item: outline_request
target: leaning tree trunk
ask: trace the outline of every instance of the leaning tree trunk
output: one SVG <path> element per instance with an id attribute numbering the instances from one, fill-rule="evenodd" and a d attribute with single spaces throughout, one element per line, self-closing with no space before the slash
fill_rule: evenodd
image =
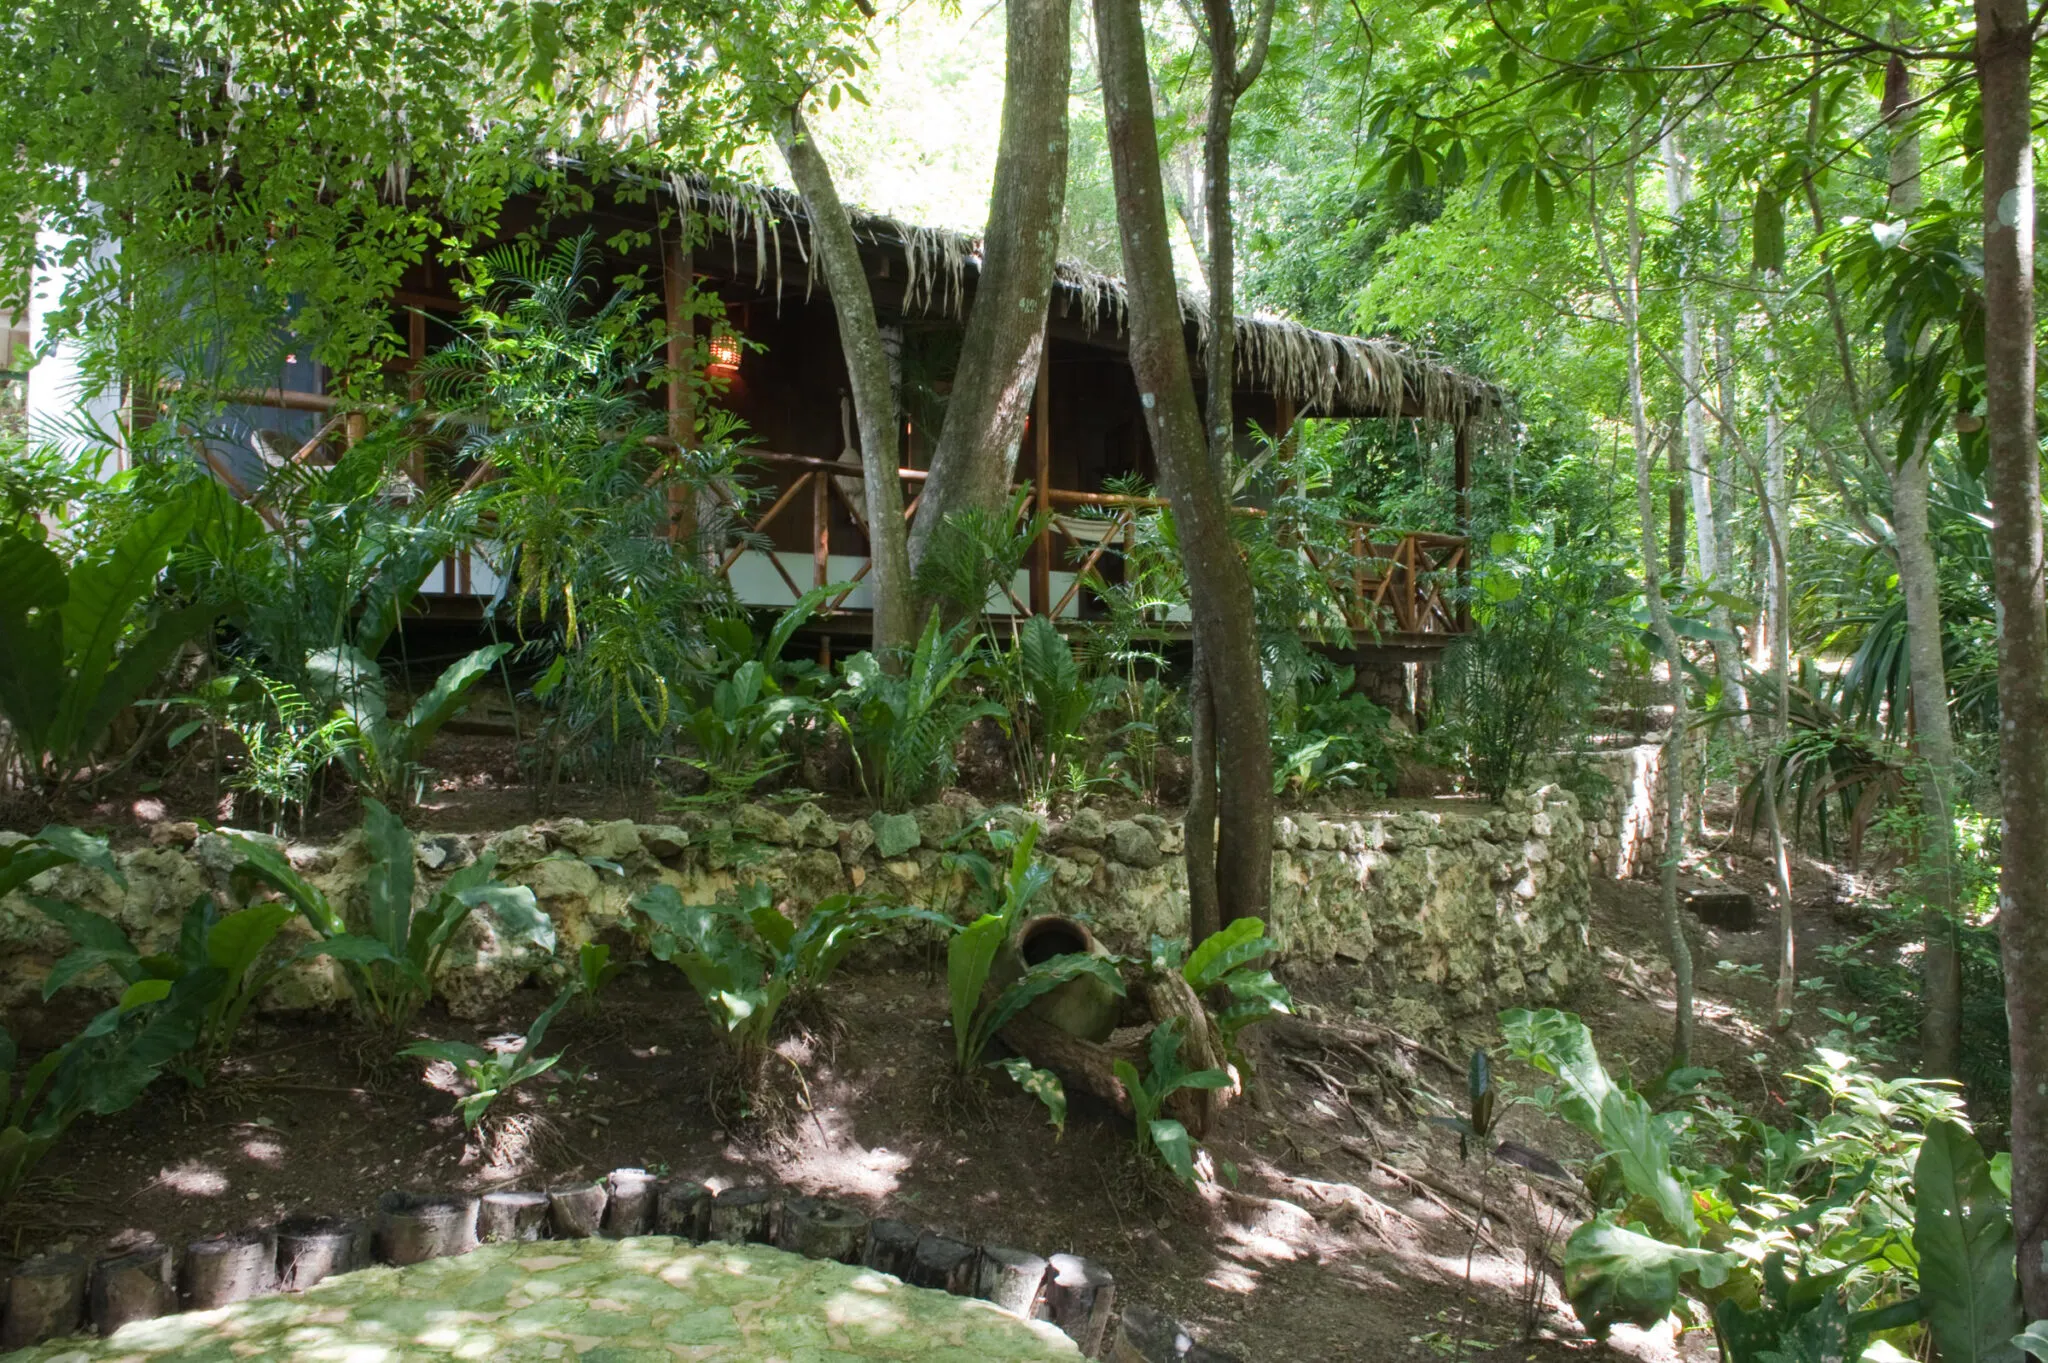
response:
<path id="1" fill-rule="evenodd" d="M 908 542 L 909 562 L 916 568 L 945 517 L 966 509 L 997 510 L 1005 501 L 1039 373 L 1063 212 L 1068 152 L 1067 109 L 1071 69 L 1069 6 L 1062 0 L 1013 0 L 1008 4 L 1004 104 L 980 271 L 942 430 Z"/>
<path id="2" fill-rule="evenodd" d="M 2003 817 L 1999 918 L 2010 1037 L 2012 1184 L 2018 1270 L 2029 1317 L 2048 1317 L 2048 1044 L 2048 858 L 2048 634 L 2048 603 L 2044 603 L 2042 508 L 2037 430 L 2033 282 L 2034 192 L 2030 116 L 2031 18 L 2026 0 L 1976 0 L 1976 61 L 1983 129 L 1984 364 L 1994 586 L 2001 615 L 1999 634 L 2000 782 Z"/>
<path id="3" fill-rule="evenodd" d="M 859 431 L 869 528 L 874 649 L 879 658 L 890 660 L 913 646 L 917 632 L 898 463 L 896 403 L 872 295 L 849 216 L 840 199 L 830 168 L 798 107 L 786 107 L 777 116 L 773 132 L 811 219 L 812 241 L 832 299 Z"/>
<path id="4" fill-rule="evenodd" d="M 1139 0 L 1096 0 L 1095 12 L 1106 118 L 1127 287 L 1131 360 L 1163 489 L 1178 528 L 1194 626 L 1212 692 L 1219 792 L 1215 870 L 1221 912 L 1229 916 L 1263 915 L 1271 890 L 1271 758 L 1267 708 L 1257 650 L 1253 595 L 1249 573 L 1231 532 L 1229 503 L 1210 459 L 1191 380 L 1181 311 L 1173 272 Z"/>
<path id="5" fill-rule="evenodd" d="M 1761 504 L 1768 550 L 1766 618 L 1773 698 L 1767 731 L 1768 754 L 1759 796 L 1772 844 L 1773 891 L 1777 909 L 1778 967 L 1773 1018 L 1780 1029 L 1789 1025 L 1796 986 L 1796 941 L 1790 860 L 1781 818 L 1782 771 L 1781 756 L 1789 734 L 1790 679 L 1789 584 L 1789 497 L 1775 349 L 1765 342 L 1765 449 Z"/>

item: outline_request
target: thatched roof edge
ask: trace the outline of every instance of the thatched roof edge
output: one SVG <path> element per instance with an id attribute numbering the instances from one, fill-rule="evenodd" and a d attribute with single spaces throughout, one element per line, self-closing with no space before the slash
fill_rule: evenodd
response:
<path id="1" fill-rule="evenodd" d="M 1414 417 L 1467 430 L 1497 428 L 1506 418 L 1507 400 L 1501 389 L 1403 341 L 1326 332 L 1270 313 L 1237 316 L 1234 366 L 1240 385 L 1289 397 L 1304 415 Z M 735 271 L 751 245 L 756 279 L 774 275 L 781 287 L 783 230 L 805 265 L 807 291 L 817 285 L 817 260 L 808 243 L 809 217 L 801 197 L 777 187 L 717 184 L 671 176 L 669 190 L 715 224 L 729 241 Z M 965 312 L 969 271 L 979 271 L 982 241 L 973 233 L 908 224 L 889 216 L 850 208 L 856 239 L 902 256 L 906 272 L 904 310 L 957 318 Z M 1052 306 L 1058 316 L 1078 320 L 1085 332 L 1124 332 L 1128 296 L 1122 279 L 1063 260 L 1056 267 Z M 1196 363 L 1208 362 L 1207 311 L 1200 296 L 1182 291 L 1183 323 L 1196 332 Z"/>

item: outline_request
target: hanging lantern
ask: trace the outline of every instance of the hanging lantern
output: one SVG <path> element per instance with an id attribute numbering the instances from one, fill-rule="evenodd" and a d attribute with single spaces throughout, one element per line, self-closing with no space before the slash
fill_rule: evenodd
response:
<path id="1" fill-rule="evenodd" d="M 707 373 L 729 378 L 737 373 L 741 357 L 741 345 L 738 337 L 730 331 L 721 330 L 713 334 L 709 339 Z"/>

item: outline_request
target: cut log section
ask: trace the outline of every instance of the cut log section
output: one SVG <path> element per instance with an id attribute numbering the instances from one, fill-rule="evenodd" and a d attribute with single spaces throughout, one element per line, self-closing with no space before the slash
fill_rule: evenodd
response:
<path id="1" fill-rule="evenodd" d="M 394 1190 L 379 1197 L 376 1248 L 378 1257 L 386 1263 L 403 1266 L 466 1253 L 476 1247 L 479 1201 L 476 1197 L 457 1194 L 424 1194 Z"/>
<path id="2" fill-rule="evenodd" d="M 1082 1257 L 1069 1254 L 1057 1254 L 1050 1257 L 1051 1276 L 1038 1317 L 1050 1320 L 1076 1342 L 1085 1357 L 1100 1358 L 1115 1297 L 1115 1279 L 1106 1269 Z"/>
<path id="3" fill-rule="evenodd" d="M 779 1198 L 776 1191 L 766 1188 L 750 1187 L 731 1189 L 718 1193 L 711 1201 L 706 1222 L 706 1240 L 714 1242 L 770 1244 L 774 1242 Z"/>
<path id="4" fill-rule="evenodd" d="M 880 1218 L 871 1223 L 862 1261 L 866 1266 L 908 1281 L 914 1268 L 917 1247 L 922 1234 L 919 1228 L 894 1219 Z"/>
<path id="5" fill-rule="evenodd" d="M 1177 1321 L 1145 1306 L 1131 1304 L 1123 1309 L 1105 1356 L 1107 1363 L 1237 1363 L 1234 1357 L 1208 1348 L 1196 1342 Z"/>
<path id="6" fill-rule="evenodd" d="M 547 1192 L 550 1201 L 549 1222 L 553 1237 L 560 1239 L 580 1239 L 595 1236 L 601 1227 L 608 1197 L 605 1185 L 595 1180 L 551 1188 Z"/>
<path id="7" fill-rule="evenodd" d="M 208 1310 L 256 1297 L 274 1290 L 277 1252 L 274 1238 L 268 1230 L 212 1235 L 188 1244 L 179 1281 L 179 1298 L 185 1310 Z"/>
<path id="8" fill-rule="evenodd" d="M 839 1205 L 807 1196 L 797 1195 L 785 1198 L 776 1244 L 779 1248 L 811 1258 L 854 1264 L 859 1262 L 866 1243 L 869 1221 L 866 1216 Z"/>
<path id="9" fill-rule="evenodd" d="M 88 1266 L 82 1258 L 67 1253 L 41 1256 L 18 1266 L 7 1281 L 4 1316 L 0 1316 L 0 1349 L 12 1350 L 77 1332 L 84 1318 L 87 1290 Z"/>
<path id="10" fill-rule="evenodd" d="M 655 1177 L 642 1168 L 615 1170 L 606 1178 L 608 1197 L 603 1219 L 603 1233 L 610 1238 L 623 1238 L 647 1234 L 653 1227 L 656 1209 L 657 1189 Z"/>
<path id="11" fill-rule="evenodd" d="M 527 1242 L 540 1240 L 544 1232 L 550 1208 L 550 1199 L 547 1193 L 531 1190 L 501 1190 L 485 1194 L 481 1200 L 479 1215 L 479 1239 L 485 1242 Z"/>
<path id="12" fill-rule="evenodd" d="M 279 1291 L 300 1292 L 329 1276 L 352 1271 L 367 1262 L 365 1227 L 360 1222 L 318 1215 L 300 1215 L 279 1222 L 276 1233 L 276 1280 Z"/>
<path id="13" fill-rule="evenodd" d="M 92 1322 L 101 1334 L 109 1335 L 128 1323 L 156 1318 L 178 1311 L 178 1298 L 174 1286 L 172 1251 L 168 1245 L 152 1242 L 100 1260 L 92 1268 L 88 1296 L 88 1309 Z"/>
<path id="14" fill-rule="evenodd" d="M 712 1195 L 703 1184 L 685 1180 L 675 1180 L 662 1183 L 656 1199 L 656 1229 L 662 1234 L 674 1236 L 695 1243 L 704 1240 L 707 1216 Z"/>
<path id="15" fill-rule="evenodd" d="M 975 1246 L 960 1240 L 927 1231 L 918 1239 L 908 1280 L 914 1285 L 943 1291 L 960 1296 L 971 1296 L 975 1287 L 977 1251 Z"/>
<path id="16" fill-rule="evenodd" d="M 1041 1304 L 1050 1266 L 1048 1260 L 1036 1254 L 994 1246 L 982 1246 L 978 1263 L 975 1295 L 1019 1316 L 1033 1318 Z"/>

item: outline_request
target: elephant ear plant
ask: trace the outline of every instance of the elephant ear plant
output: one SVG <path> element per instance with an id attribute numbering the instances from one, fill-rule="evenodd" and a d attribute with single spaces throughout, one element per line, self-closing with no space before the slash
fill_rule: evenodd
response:
<path id="1" fill-rule="evenodd" d="M 417 880 L 414 838 L 395 814 L 375 799 L 366 799 L 363 835 L 372 862 L 364 887 L 367 920 L 359 932 L 322 890 L 303 878 L 279 850 L 242 835 L 232 838 L 239 859 L 233 877 L 241 892 L 261 883 L 282 894 L 320 936 L 300 954 L 337 959 L 347 973 L 359 1008 L 366 1017 L 388 1030 L 403 1026 L 431 997 L 445 955 L 457 931 L 480 909 L 488 914 L 501 941 L 552 953 L 556 939 L 554 928 L 527 886 L 507 886 L 495 880 L 496 857 L 489 852 L 449 877 L 418 910 L 413 907 Z"/>

